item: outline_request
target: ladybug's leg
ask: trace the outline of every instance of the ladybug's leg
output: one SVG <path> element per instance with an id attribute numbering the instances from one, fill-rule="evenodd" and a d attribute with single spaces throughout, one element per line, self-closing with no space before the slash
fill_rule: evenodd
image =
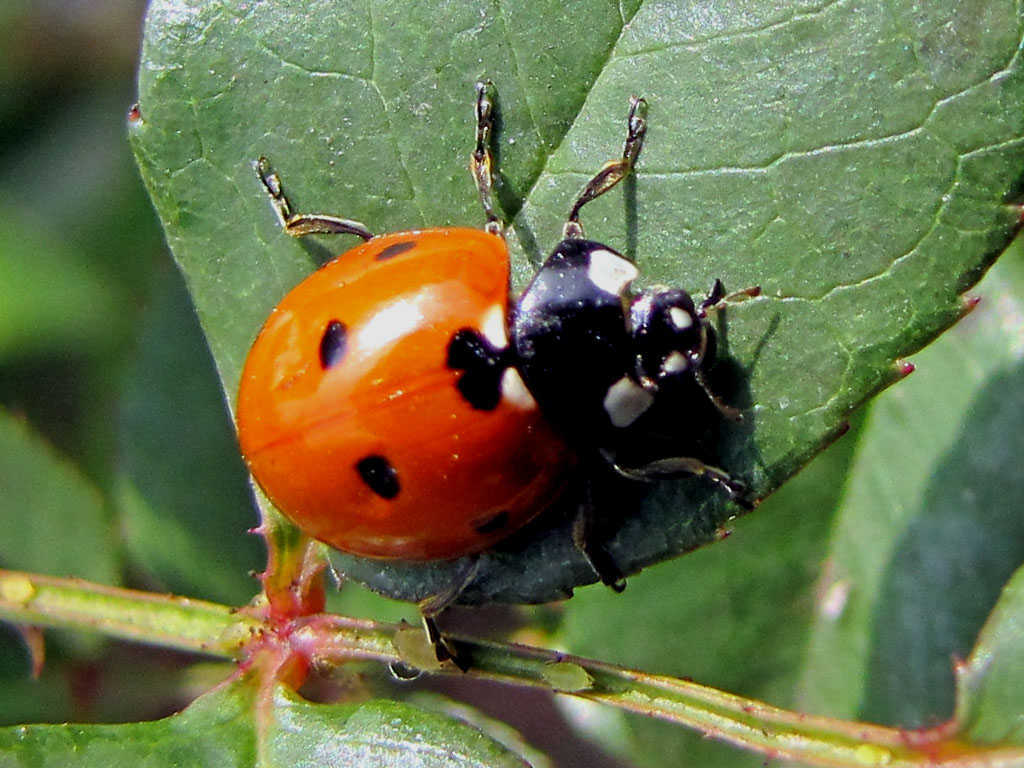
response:
<path id="1" fill-rule="evenodd" d="M 422 622 L 428 641 L 433 646 L 438 662 L 450 661 L 458 667 L 461 671 L 465 672 L 469 670 L 470 666 L 469 660 L 465 654 L 458 651 L 452 641 L 441 633 L 436 621 L 436 617 L 421 613 Z"/>
<path id="2" fill-rule="evenodd" d="M 574 544 L 603 583 L 616 592 L 622 592 L 626 587 L 626 581 L 623 574 L 602 544 L 603 537 L 598 529 L 601 518 L 595 499 L 593 473 L 587 472 L 583 479 L 584 484 L 581 502 L 572 526 L 572 538 Z"/>
<path id="3" fill-rule="evenodd" d="M 660 478 L 681 474 L 688 474 L 706 478 L 724 490 L 731 500 L 748 510 L 756 507 L 756 500 L 751 499 L 746 485 L 734 479 L 724 470 L 707 464 L 698 459 L 690 457 L 671 457 L 654 461 L 639 467 L 624 467 L 610 461 L 611 467 L 622 476 L 633 480 L 650 482 Z"/>
<path id="4" fill-rule="evenodd" d="M 717 311 L 732 303 L 736 303 L 745 299 L 759 296 L 761 292 L 760 286 L 755 286 L 727 294 L 721 281 L 716 278 L 708 295 L 699 305 L 697 313 L 703 323 L 711 311 Z M 723 417 L 735 422 L 744 421 L 740 410 L 724 402 L 711 388 L 702 368 L 698 367 L 694 371 L 694 377 L 711 402 Z"/>
<path id="5" fill-rule="evenodd" d="M 464 651 L 459 651 L 452 640 L 444 635 L 438 627 L 437 619 L 458 597 L 477 575 L 480 561 L 478 556 L 465 557 L 463 566 L 446 589 L 421 601 L 418 605 L 428 640 L 434 648 L 437 660 L 442 662 L 450 660 L 462 671 L 468 671 L 470 664 L 469 659 Z"/>
<path id="6" fill-rule="evenodd" d="M 489 81 L 477 81 L 476 86 L 475 115 L 476 119 L 476 136 L 475 147 L 470 158 L 470 169 L 477 186 L 481 203 L 486 217 L 485 231 L 503 237 L 503 224 L 495 213 L 492 199 L 493 181 L 493 156 L 490 148 L 493 125 L 493 101 L 490 94 L 494 85 Z"/>
<path id="7" fill-rule="evenodd" d="M 618 160 L 610 161 L 588 182 L 575 201 L 563 229 L 563 239 L 579 239 L 583 237 L 583 230 L 579 220 L 580 211 L 583 206 L 611 189 L 632 171 L 641 150 L 646 130 L 646 101 L 642 98 L 633 96 L 630 101 L 630 109 L 627 119 L 627 134 L 623 148 L 622 157 Z"/>
<path id="8" fill-rule="evenodd" d="M 740 409 L 728 404 L 716 393 L 712 389 L 702 368 L 699 367 L 694 369 L 693 373 L 696 381 L 719 413 L 725 418 L 733 422 L 738 423 L 744 420 L 742 412 Z"/>
<path id="9" fill-rule="evenodd" d="M 706 317 L 709 311 L 713 311 L 723 308 L 726 304 L 734 303 L 761 295 L 761 286 L 755 286 L 725 294 L 725 290 L 721 280 L 716 279 L 709 294 L 700 304 L 698 314 L 702 317 Z"/>
<path id="10" fill-rule="evenodd" d="M 274 171 L 265 157 L 260 157 L 255 164 L 259 178 L 268 194 L 284 230 L 289 235 L 299 237 L 311 234 L 354 234 L 368 241 L 374 235 L 361 223 L 333 216 L 320 214 L 304 214 L 296 213 L 284 193 L 279 175 Z"/>

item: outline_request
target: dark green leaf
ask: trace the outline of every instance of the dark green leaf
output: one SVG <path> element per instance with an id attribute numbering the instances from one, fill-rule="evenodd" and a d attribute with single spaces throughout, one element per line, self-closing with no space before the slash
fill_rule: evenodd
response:
<path id="1" fill-rule="evenodd" d="M 1024 452 L 1024 369 L 1021 364 L 1021 318 L 1024 314 L 1024 258 L 1015 247 L 977 289 L 983 301 L 976 311 L 939 342 L 915 358 L 919 372 L 879 400 L 868 417 L 834 526 L 820 592 L 834 597 L 832 609 L 822 602 L 810 640 L 799 705 L 809 710 L 906 726 L 929 725 L 953 712 L 953 659 L 965 657 L 1005 583 L 1024 560 L 1024 523 L 1018 510 L 1024 487 L 1019 458 Z"/>
<path id="2" fill-rule="evenodd" d="M 747 407 L 749 428 L 729 431 L 721 443 L 722 464 L 764 495 L 801 467 L 842 429 L 853 408 L 900 376 L 896 359 L 923 346 L 963 312 L 960 296 L 1007 243 L 1019 216 L 1007 202 L 1024 168 L 1024 78 L 1019 65 L 1020 17 L 1008 0 L 971 0 L 954 7 L 876 2 L 865 5 L 766 2 L 708 13 L 671 3 L 647 1 L 626 9 L 592 3 L 527 5 L 520 10 L 474 0 L 403 7 L 376 2 L 357 10 L 325 2 L 258 4 L 158 0 L 149 11 L 140 82 L 142 121 L 131 131 L 136 154 L 192 293 L 222 377 L 232 394 L 248 345 L 269 309 L 326 255 L 348 244 L 298 244 L 281 234 L 250 165 L 262 153 L 273 159 L 300 210 L 324 210 L 365 221 L 375 230 L 481 221 L 464 167 L 471 140 L 471 87 L 482 74 L 495 80 L 500 94 L 499 158 L 504 180 L 498 195 L 509 216 L 517 282 L 554 243 L 569 202 L 586 177 L 619 151 L 627 95 L 641 91 L 650 101 L 650 136 L 634 183 L 594 204 L 583 217 L 589 234 L 635 255 L 649 282 L 676 283 L 698 293 L 720 276 L 731 289 L 760 283 L 766 296 L 727 311 L 726 351 L 742 373 L 736 402 Z M 707 543 L 736 510 L 700 481 L 660 485 L 637 514 L 628 514 L 609 549 L 628 571 Z M 568 523 L 545 521 L 525 538 L 484 559 L 479 577 L 462 599 L 538 601 L 557 597 L 594 578 L 572 546 Z M 349 575 L 406 600 L 431 594 L 453 578 L 445 567 L 388 567 L 340 556 L 335 563 Z"/>
<path id="3" fill-rule="evenodd" d="M 1021 692 L 1024 687 L 1024 570 L 1019 569 L 1005 588 L 970 657 L 958 676 L 958 694 L 957 723 L 964 738 L 975 743 L 1021 743 L 1024 738 L 1022 719 L 1024 712 L 1024 697 Z"/>
<path id="4" fill-rule="evenodd" d="M 142 318 L 136 356 L 129 369 L 121 400 L 120 437 L 122 460 L 115 493 L 127 552 L 135 559 L 137 566 L 172 591 L 238 604 L 246 603 L 258 586 L 248 573 L 261 567 L 261 543 L 245 531 L 257 523 L 247 479 L 209 354 L 179 274 L 169 265 L 156 282 L 156 293 Z"/>
<path id="5" fill-rule="evenodd" d="M 35 571 L 55 575 L 79 577 L 105 584 L 117 584 L 119 563 L 111 517 L 95 487 L 71 464 L 31 431 L 27 425 L 4 411 L 0 411 L 0 512 L 0 567 Z"/>

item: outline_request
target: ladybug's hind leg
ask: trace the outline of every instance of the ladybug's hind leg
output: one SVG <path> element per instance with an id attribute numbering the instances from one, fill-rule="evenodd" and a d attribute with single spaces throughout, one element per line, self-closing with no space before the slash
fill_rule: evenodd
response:
<path id="1" fill-rule="evenodd" d="M 630 109 L 627 119 L 627 134 L 620 159 L 607 162 L 586 185 L 575 200 L 563 229 L 563 239 L 582 239 L 583 230 L 579 220 L 580 211 L 583 206 L 613 188 L 632 171 L 641 150 L 646 131 L 646 100 L 635 96 L 630 99 Z"/>
<path id="2" fill-rule="evenodd" d="M 450 661 L 465 673 L 470 667 L 470 660 L 465 650 L 458 648 L 455 642 L 441 632 L 437 622 L 439 617 L 459 596 L 478 574 L 480 561 L 478 556 L 465 557 L 465 566 L 446 589 L 419 602 L 418 606 L 428 641 L 433 647 L 438 662 Z"/>
<path id="3" fill-rule="evenodd" d="M 369 241 L 374 235 L 364 225 L 358 222 L 324 214 L 304 214 L 296 213 L 284 193 L 280 177 L 271 167 L 266 157 L 260 157 L 255 165 L 259 178 L 269 197 L 285 232 L 294 237 L 300 237 L 311 234 L 353 234 Z"/>
<path id="4" fill-rule="evenodd" d="M 625 515 L 638 506 L 648 491 L 647 486 L 616 472 L 603 457 L 595 456 L 585 459 L 576 478 L 581 484 L 575 498 L 579 501 L 572 527 L 573 542 L 602 583 L 616 592 L 622 592 L 626 586 L 625 574 L 612 555 L 607 545 Z"/>

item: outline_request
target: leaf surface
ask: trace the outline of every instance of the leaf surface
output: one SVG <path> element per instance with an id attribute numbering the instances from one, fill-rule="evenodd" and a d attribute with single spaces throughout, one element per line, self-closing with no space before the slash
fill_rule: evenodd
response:
<path id="1" fill-rule="evenodd" d="M 504 4 L 470 1 L 407 7 L 375 2 L 356 8 L 325 3 L 158 2 L 149 9 L 140 80 L 141 121 L 132 126 L 133 146 L 177 259 L 184 271 L 226 390 L 233 396 L 249 343 L 274 304 L 308 272 L 349 242 L 295 242 L 281 233 L 251 166 L 256 156 L 270 156 L 299 210 L 329 212 L 364 221 L 375 231 L 482 221 L 465 168 L 471 141 L 471 83 L 483 75 L 495 80 L 500 93 L 497 153 L 502 175 L 497 195 L 509 219 L 517 285 L 555 243 L 569 203 L 586 178 L 620 150 L 627 95 L 641 92 L 650 102 L 650 134 L 635 180 L 585 209 L 586 232 L 637 259 L 647 283 L 678 284 L 699 295 L 718 276 L 732 289 L 759 284 L 766 295 L 725 312 L 722 347 L 738 381 L 733 400 L 749 414 L 745 428 L 725 431 L 720 448 L 722 465 L 766 496 L 838 435 L 855 407 L 901 376 L 897 359 L 920 348 L 963 314 L 961 296 L 1007 244 L 1018 222 L 1018 208 L 1008 204 L 1024 168 L 1020 5 L 1008 0 L 970 0 L 952 7 L 909 3 L 769 2 L 686 7 L 669 2 Z M 627 510 L 608 548 L 629 572 L 707 543 L 737 510 L 698 479 L 659 484 L 638 511 Z M 550 601 L 595 578 L 573 547 L 564 508 L 485 558 L 462 600 Z M 339 555 L 334 562 L 343 573 L 396 597 L 418 600 L 448 584 L 459 566 L 382 564 Z"/>
<path id="2" fill-rule="evenodd" d="M 118 725 L 35 725 L 0 728 L 0 764 L 6 768 L 38 768 L 73 765 L 82 768 L 122 765 L 171 766 L 275 767 L 352 766 L 383 768 L 388 765 L 421 768 L 521 767 L 527 764 L 481 733 L 459 721 L 394 702 L 374 701 L 356 705 L 313 705 L 278 687 L 269 702 L 263 702 L 253 684 L 244 680 L 216 688 L 176 715 L 158 721 Z"/>

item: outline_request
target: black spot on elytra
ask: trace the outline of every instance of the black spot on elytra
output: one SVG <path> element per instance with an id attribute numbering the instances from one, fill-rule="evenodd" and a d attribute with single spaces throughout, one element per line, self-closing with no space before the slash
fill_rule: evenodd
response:
<path id="1" fill-rule="evenodd" d="M 501 399 L 501 379 L 507 365 L 504 360 L 505 350 L 497 350 L 474 329 L 464 328 L 454 334 L 448 345 L 446 365 L 449 369 L 464 371 L 457 381 L 456 385 L 461 395 L 474 409 L 489 411 L 497 407 Z"/>
<path id="2" fill-rule="evenodd" d="M 374 257 L 376 261 L 381 261 L 389 259 L 406 252 L 410 250 L 416 246 L 415 241 L 402 241 L 389 245 L 384 248 Z"/>
<path id="3" fill-rule="evenodd" d="M 509 518 L 509 514 L 506 510 L 502 510 L 491 517 L 474 526 L 474 530 L 478 533 L 483 534 L 489 534 L 500 530 L 508 525 Z"/>
<path id="4" fill-rule="evenodd" d="M 328 369 L 338 364 L 345 354 L 347 343 L 347 328 L 344 323 L 337 320 L 332 320 L 328 324 L 321 339 L 319 350 L 320 363 L 323 369 Z"/>
<path id="5" fill-rule="evenodd" d="M 400 488 L 397 471 L 385 456 L 377 455 L 369 455 L 357 462 L 356 469 L 364 483 L 375 493 L 382 498 L 390 500 L 398 495 Z"/>

